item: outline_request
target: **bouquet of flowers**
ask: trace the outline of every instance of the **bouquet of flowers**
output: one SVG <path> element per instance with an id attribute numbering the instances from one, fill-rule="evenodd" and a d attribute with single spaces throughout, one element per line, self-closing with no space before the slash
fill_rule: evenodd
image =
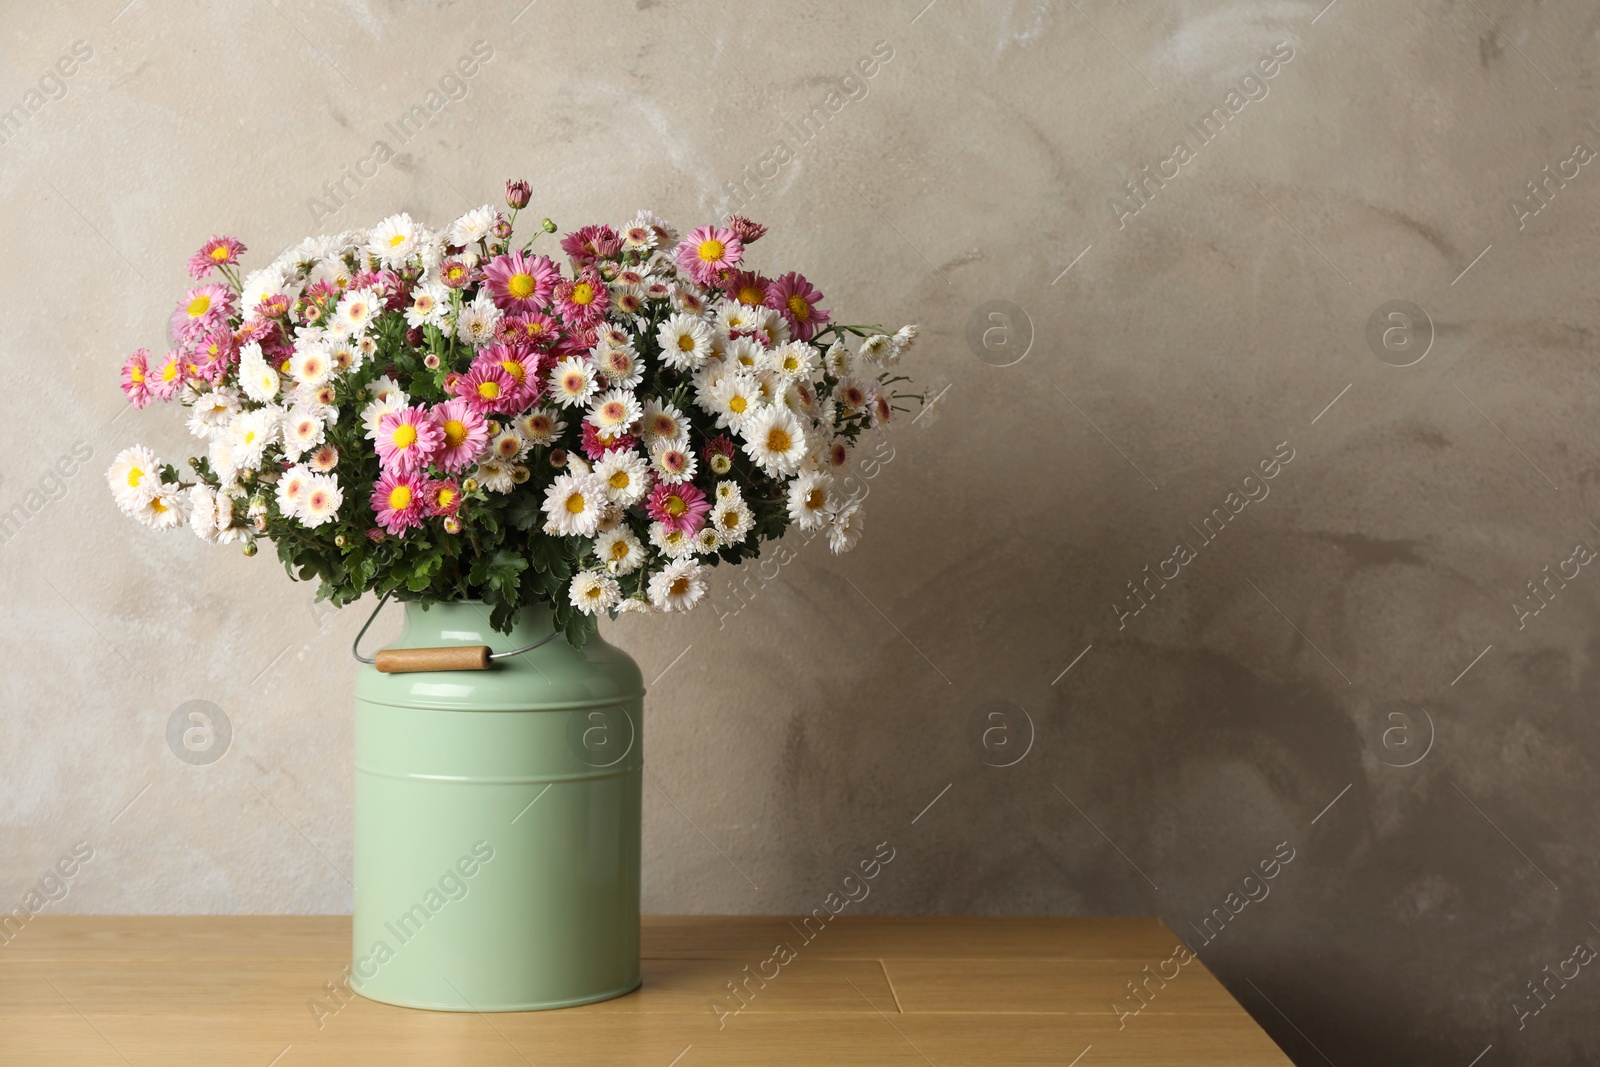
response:
<path id="1" fill-rule="evenodd" d="M 402 213 L 365 230 L 306 239 L 260 270 L 241 275 L 242 243 L 214 236 L 188 262 L 194 280 L 172 315 L 173 348 L 161 359 L 140 348 L 122 366 L 122 387 L 134 406 L 177 400 L 206 449 L 181 471 L 139 445 L 120 452 L 107 476 L 121 510 L 158 530 L 186 525 L 210 543 L 241 543 L 247 556 L 268 538 L 293 579 L 320 581 L 318 597 L 342 606 L 371 591 L 425 602 L 481 598 L 503 631 L 524 604 L 546 603 L 571 644 L 582 646 L 598 612 L 689 610 L 705 596 L 707 567 L 752 556 L 791 526 L 826 533 L 835 553 L 853 548 L 861 533 L 860 501 L 845 498 L 836 482 L 863 430 L 883 428 L 914 394 L 895 391 L 907 378 L 892 371 L 918 332 L 833 323 L 818 290 L 799 272 L 764 277 L 745 261 L 766 228 L 739 216 L 680 234 L 648 211 L 622 226 L 588 225 L 560 239 L 563 263 L 533 248 L 557 227 L 547 218 L 520 244 L 513 227 L 531 192 L 522 181 L 507 183 L 508 214 L 484 204 L 435 232 Z"/>

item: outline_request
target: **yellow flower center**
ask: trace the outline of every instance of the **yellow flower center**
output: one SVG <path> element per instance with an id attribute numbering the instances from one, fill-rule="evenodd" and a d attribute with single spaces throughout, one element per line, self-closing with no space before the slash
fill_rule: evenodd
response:
<path id="1" fill-rule="evenodd" d="M 502 360 L 499 365 L 514 379 L 519 382 L 523 381 L 525 377 L 526 371 L 522 362 L 517 360 Z"/>
<path id="2" fill-rule="evenodd" d="M 571 296 L 572 303 L 580 305 L 589 305 L 595 298 L 595 289 L 589 282 L 579 282 L 574 285 Z"/>
<path id="3" fill-rule="evenodd" d="M 723 242 L 714 239 L 710 239 L 700 243 L 697 250 L 697 254 L 701 261 L 708 263 L 718 262 L 724 257 L 725 249 Z"/>
<path id="4" fill-rule="evenodd" d="M 612 488 L 620 490 L 627 488 L 631 480 L 627 472 L 618 470 L 609 479 L 609 483 Z"/>
<path id="5" fill-rule="evenodd" d="M 695 347 L 696 343 L 694 337 L 689 334 L 682 334 L 678 340 L 678 348 L 682 351 L 692 351 Z"/>
<path id="6" fill-rule="evenodd" d="M 389 243 L 389 247 L 394 248 L 404 243 L 407 236 L 401 233 L 397 233 L 390 238 Z"/>
<path id="7" fill-rule="evenodd" d="M 477 388 L 478 395 L 483 398 L 489 400 L 493 400 L 498 398 L 500 394 L 500 387 L 496 381 L 482 381 Z"/>
<path id="8" fill-rule="evenodd" d="M 165 514 L 169 509 L 158 496 L 150 501 L 150 506 L 153 511 L 159 514 Z"/>
<path id="9" fill-rule="evenodd" d="M 392 436 L 392 444 L 399 449 L 404 449 L 413 446 L 417 439 L 417 432 L 414 426 L 408 423 L 402 423 L 394 429 Z"/>
<path id="10" fill-rule="evenodd" d="M 191 317 L 197 318 L 206 314 L 211 305 L 211 299 L 208 295 L 200 294 L 191 299 L 187 306 L 187 314 Z"/>
<path id="11" fill-rule="evenodd" d="M 451 280 L 458 280 L 464 277 L 466 273 L 465 268 L 459 265 L 452 265 L 447 272 L 447 277 Z"/>
<path id="12" fill-rule="evenodd" d="M 408 508 L 412 501 L 412 491 L 409 486 L 401 484 L 393 486 L 388 495 L 388 502 L 390 509 L 398 511 Z"/>
<path id="13" fill-rule="evenodd" d="M 689 586 L 689 580 L 685 577 L 680 576 L 674 580 L 669 589 L 670 595 L 677 596 L 681 596 L 687 593 Z"/>
<path id="14" fill-rule="evenodd" d="M 815 510 L 820 508 L 824 505 L 825 499 L 825 495 L 823 491 L 819 489 L 814 489 L 805 496 L 805 504 L 807 508 Z"/>
<path id="15" fill-rule="evenodd" d="M 629 553 L 629 546 L 625 541 L 619 540 L 614 542 L 611 548 L 611 558 L 618 561 L 625 559 Z"/>
<path id="16" fill-rule="evenodd" d="M 219 246 L 210 253 L 211 258 L 218 263 L 226 262 L 230 257 L 229 249 L 225 246 Z"/>
<path id="17" fill-rule="evenodd" d="M 770 451 L 777 453 L 786 453 L 792 448 L 792 439 L 788 432 L 780 427 L 773 427 L 768 431 L 767 446 Z"/>
<path id="18" fill-rule="evenodd" d="M 253 430 L 247 430 L 244 435 L 244 443 L 248 445 L 253 443 L 257 436 L 256 432 Z"/>
<path id="19" fill-rule="evenodd" d="M 789 309 L 796 319 L 804 322 L 810 318 L 811 308 L 808 302 L 798 295 L 791 295 L 786 302 Z"/>
<path id="20" fill-rule="evenodd" d="M 127 477 L 127 483 L 130 488 L 137 488 L 141 483 L 145 476 L 145 472 L 142 468 L 136 467 L 131 467 L 128 472 Z"/>
<path id="21" fill-rule="evenodd" d="M 735 394 L 729 401 L 729 407 L 732 412 L 736 414 L 741 414 L 747 409 L 748 401 L 744 396 Z"/>
<path id="22" fill-rule="evenodd" d="M 449 507 L 456 497 L 456 492 L 448 488 L 441 488 L 438 493 L 438 502 L 441 507 Z"/>
<path id="23" fill-rule="evenodd" d="M 443 428 L 447 446 L 452 448 L 459 447 L 468 439 L 468 429 L 462 421 L 452 419 L 445 422 Z"/>
<path id="24" fill-rule="evenodd" d="M 146 376 L 144 368 L 138 365 L 134 365 L 130 370 L 130 379 L 131 383 L 140 384 L 146 381 Z"/>
<path id="25" fill-rule="evenodd" d="M 513 297 L 519 299 L 525 299 L 533 294 L 535 287 L 534 277 L 526 273 L 519 273 L 511 276 L 507 283 L 507 292 Z"/>
<path id="26" fill-rule="evenodd" d="M 664 505 L 664 509 L 671 517 L 676 518 L 681 517 L 687 510 L 687 506 L 682 497 L 674 494 L 667 497 Z"/>
<path id="27" fill-rule="evenodd" d="M 163 382 L 170 382 L 176 379 L 179 374 L 179 365 L 175 360 L 167 362 L 162 369 L 161 376 Z"/>
<path id="28" fill-rule="evenodd" d="M 586 501 L 582 494 L 575 493 L 567 498 L 565 505 L 566 510 L 573 515 L 580 514 L 586 509 Z"/>
<path id="29" fill-rule="evenodd" d="M 764 303 L 765 295 L 764 291 L 753 285 L 746 285 L 738 290 L 737 297 L 739 302 L 752 306 Z"/>

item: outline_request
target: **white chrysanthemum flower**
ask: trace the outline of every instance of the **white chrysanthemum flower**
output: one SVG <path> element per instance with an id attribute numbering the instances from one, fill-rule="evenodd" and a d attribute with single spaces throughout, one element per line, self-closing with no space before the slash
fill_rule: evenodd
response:
<path id="1" fill-rule="evenodd" d="M 797 471 L 809 448 L 801 421 L 793 412 L 784 407 L 767 405 L 761 408 L 742 428 L 743 451 L 767 473 L 777 476 L 789 476 Z"/>
<path id="2" fill-rule="evenodd" d="M 761 386 L 753 374 L 735 371 L 722 378 L 710 392 L 710 410 L 717 418 L 717 425 L 738 431 L 763 408 Z"/>
<path id="3" fill-rule="evenodd" d="M 502 464 L 512 465 L 524 457 L 530 445 L 515 428 L 504 428 L 491 439 L 485 452 L 488 457 Z"/>
<path id="4" fill-rule="evenodd" d="M 625 525 L 619 525 L 600 533 L 595 542 L 594 554 L 612 575 L 625 575 L 632 573 L 645 561 L 645 551 L 637 536 Z"/>
<path id="5" fill-rule="evenodd" d="M 161 487 L 161 462 L 151 450 L 143 446 L 135 446 L 120 451 L 107 471 L 107 483 L 119 507 L 125 512 L 132 514 L 158 493 Z"/>
<path id="6" fill-rule="evenodd" d="M 298 405 L 287 413 L 281 433 L 284 452 L 291 461 L 297 461 L 300 457 L 323 443 L 327 426 L 319 412 Z"/>
<path id="7" fill-rule="evenodd" d="M 297 464 L 283 472 L 275 487 L 275 498 L 279 513 L 288 518 L 300 517 L 313 474 L 309 468 L 302 464 Z"/>
<path id="8" fill-rule="evenodd" d="M 537 408 L 524 415 L 516 424 L 517 431 L 532 446 L 548 446 L 567 429 L 566 423 L 558 418 L 557 413 L 553 410 Z"/>
<path id="9" fill-rule="evenodd" d="M 171 529 L 186 523 L 185 507 L 187 500 L 179 486 L 162 484 L 150 498 L 134 508 L 131 513 L 139 522 L 156 529 Z"/>
<path id="10" fill-rule="evenodd" d="M 735 300 L 724 298 L 717 303 L 715 311 L 717 325 L 725 334 L 755 330 L 761 320 L 755 307 L 743 304 Z"/>
<path id="11" fill-rule="evenodd" d="M 481 459 L 475 468 L 472 476 L 488 491 L 499 493 L 510 493 L 517 484 L 514 466 L 486 457 Z"/>
<path id="12" fill-rule="evenodd" d="M 735 545 L 745 540 L 754 527 L 754 516 L 750 508 L 741 500 L 737 499 L 717 504 L 712 510 L 709 517 L 709 524 L 716 527 L 721 545 Z"/>
<path id="13" fill-rule="evenodd" d="M 769 346 L 778 346 L 791 340 L 791 331 L 787 320 L 778 310 L 763 306 L 754 306 L 749 308 L 750 329 L 765 337 Z"/>
<path id="14" fill-rule="evenodd" d="M 276 441 L 283 411 L 274 404 L 259 409 L 239 414 L 229 423 L 228 438 L 233 463 L 237 469 L 258 470 L 264 458 L 266 448 Z"/>
<path id="15" fill-rule="evenodd" d="M 906 352 L 910 350 L 919 335 L 919 327 L 913 323 L 901 327 L 893 336 L 891 350 L 883 361 L 888 364 L 896 364 Z"/>
<path id="16" fill-rule="evenodd" d="M 463 342 L 476 346 L 483 346 L 492 342 L 496 327 L 503 316 L 501 312 L 493 303 L 486 289 L 481 291 L 471 304 L 466 305 L 461 309 L 457 318 L 457 338 Z"/>
<path id="17" fill-rule="evenodd" d="M 341 256 L 328 256 L 318 261 L 312 269 L 306 279 L 309 285 L 324 283 L 342 290 L 348 287 L 354 276 L 355 272 Z"/>
<path id="18" fill-rule="evenodd" d="M 887 334 L 873 334 L 863 339 L 859 346 L 859 357 L 874 363 L 879 363 L 890 353 L 893 347 L 893 338 Z"/>
<path id="19" fill-rule="evenodd" d="M 598 345 L 594 351 L 595 363 L 609 385 L 614 388 L 633 389 L 643 381 L 643 363 L 631 344 L 619 345 Z"/>
<path id="20" fill-rule="evenodd" d="M 299 517 L 302 524 L 309 528 L 315 528 L 335 519 L 343 500 L 342 491 L 335 476 L 328 474 L 312 474 L 309 478 L 305 494 L 300 506 Z"/>
<path id="21" fill-rule="evenodd" d="M 427 283 L 419 286 L 413 291 L 411 301 L 405 311 L 405 318 L 409 327 L 418 328 L 428 325 L 441 326 L 449 309 L 449 289 L 438 283 Z"/>
<path id="22" fill-rule="evenodd" d="M 832 552 L 838 554 L 851 550 L 858 542 L 862 533 L 863 521 L 860 502 L 856 500 L 850 500 L 837 510 L 832 517 L 828 533 L 829 545 Z"/>
<path id="23" fill-rule="evenodd" d="M 396 399 L 403 405 L 409 403 L 409 398 L 397 380 L 387 374 L 378 377 L 369 382 L 366 387 L 367 392 L 375 399 L 385 399 L 392 398 Z"/>
<path id="24" fill-rule="evenodd" d="M 368 334 L 353 342 L 348 339 L 334 341 L 328 344 L 328 360 L 332 370 L 330 376 L 340 374 L 359 366 L 376 353 L 377 341 Z"/>
<path id="25" fill-rule="evenodd" d="M 698 463 L 685 438 L 658 441 L 651 449 L 651 466 L 660 480 L 669 484 L 678 484 L 692 479 L 697 470 Z"/>
<path id="26" fill-rule="evenodd" d="M 569 588 L 569 599 L 573 606 L 588 616 L 609 610 L 621 600 L 620 588 L 614 578 L 602 571 L 584 570 L 573 576 Z"/>
<path id="27" fill-rule="evenodd" d="M 767 369 L 766 349 L 754 338 L 742 337 L 730 340 L 726 348 L 726 358 L 728 362 L 753 373 Z"/>
<path id="28" fill-rule="evenodd" d="M 251 341 L 240 348 L 239 383 L 250 399 L 264 403 L 276 398 L 282 385 L 278 369 L 268 364 L 259 343 Z"/>
<path id="29" fill-rule="evenodd" d="M 680 281 L 668 285 L 668 293 L 673 309 L 677 312 L 696 316 L 704 314 L 708 306 L 708 301 L 703 290 L 686 281 Z M 663 264 L 663 268 L 675 270 L 675 264 Z"/>
<path id="30" fill-rule="evenodd" d="M 704 567 L 691 558 L 676 559 L 651 578 L 648 584 L 648 592 L 652 605 L 659 611 L 687 611 L 693 608 L 705 594 Z"/>
<path id="31" fill-rule="evenodd" d="M 497 210 L 486 204 L 479 207 L 471 209 L 452 222 L 445 231 L 445 239 L 450 245 L 465 247 L 488 238 L 491 234 L 497 218 Z"/>
<path id="32" fill-rule="evenodd" d="M 852 447 L 849 439 L 841 435 L 833 438 L 827 447 L 825 453 L 826 461 L 823 469 L 836 474 L 842 473 L 849 464 Z"/>
<path id="33" fill-rule="evenodd" d="M 830 397 L 848 412 L 854 414 L 865 410 L 876 395 L 875 382 L 849 375 L 838 380 Z"/>
<path id="34" fill-rule="evenodd" d="M 713 492 L 713 499 L 715 503 L 722 503 L 742 501 L 742 491 L 734 481 L 728 480 L 721 480 L 716 483 Z"/>
<path id="35" fill-rule="evenodd" d="M 366 250 L 376 259 L 389 268 L 398 268 L 419 251 L 423 238 L 420 228 L 406 212 L 386 218 L 373 228 L 366 243 Z"/>
<path id="36" fill-rule="evenodd" d="M 632 392 L 619 389 L 612 389 L 598 395 L 593 400 L 585 420 L 597 430 L 602 437 L 615 437 L 628 431 L 639 418 L 642 412 L 641 406 Z"/>
<path id="37" fill-rule="evenodd" d="M 363 408 L 360 417 L 365 430 L 365 437 L 376 440 L 383 417 L 407 406 L 408 398 L 402 393 L 397 394 L 386 394 L 373 400 Z"/>
<path id="38" fill-rule="evenodd" d="M 700 555 L 710 555 L 719 551 L 722 546 L 722 540 L 719 532 L 714 526 L 707 524 L 700 529 L 694 536 L 695 552 Z"/>
<path id="39" fill-rule="evenodd" d="M 669 401 L 664 401 L 655 397 L 648 397 L 644 403 L 640 419 L 640 437 L 648 447 L 662 440 L 675 440 L 686 437 L 686 425 L 683 412 Z"/>
<path id="40" fill-rule="evenodd" d="M 598 390 L 595 369 L 585 360 L 578 357 L 568 357 L 558 362 L 551 371 L 548 379 L 549 397 L 564 407 L 573 407 L 587 402 Z"/>
<path id="41" fill-rule="evenodd" d="M 712 331 L 702 319 L 683 313 L 675 313 L 667 318 L 657 330 L 656 338 L 664 365 L 677 371 L 692 371 L 701 366 L 710 354 L 712 345 Z"/>
<path id="42" fill-rule="evenodd" d="M 221 386 L 199 394 L 193 403 L 188 421 L 188 427 L 192 434 L 203 439 L 208 439 L 222 431 L 240 408 L 238 393 L 231 387 Z"/>
<path id="43" fill-rule="evenodd" d="M 853 367 L 854 358 L 849 350 L 842 340 L 835 340 L 824 353 L 823 364 L 826 371 L 831 377 L 840 377 L 850 374 Z"/>
<path id="44" fill-rule="evenodd" d="M 649 466 L 643 457 L 634 451 L 625 449 L 613 449 L 607 451 L 599 462 L 595 465 L 593 473 L 599 479 L 608 500 L 623 507 L 628 507 L 638 502 L 650 488 Z"/>
<path id="45" fill-rule="evenodd" d="M 355 289 L 342 295 L 332 315 L 331 330 L 334 334 L 345 337 L 359 336 L 369 329 L 375 316 L 382 310 L 383 299 L 370 289 Z"/>
<path id="46" fill-rule="evenodd" d="M 239 469 L 234 460 L 229 431 L 226 427 L 211 438 L 208 445 L 208 460 L 210 468 L 217 477 L 224 491 L 237 488 Z"/>
<path id="47" fill-rule="evenodd" d="M 809 471 L 799 475 L 790 483 L 787 495 L 788 516 L 800 530 L 818 530 L 830 521 L 833 502 L 833 480 L 830 475 L 817 471 Z"/>
<path id="48" fill-rule="evenodd" d="M 804 342 L 792 341 L 778 346 L 771 351 L 769 358 L 769 366 L 786 382 L 807 381 L 812 377 L 818 366 L 818 353 L 814 346 Z"/>
<path id="49" fill-rule="evenodd" d="M 594 536 L 608 501 L 598 479 L 591 474 L 569 472 L 558 476 L 546 491 L 543 508 L 547 521 L 545 525 L 546 532 L 562 536 Z"/>
<path id="50" fill-rule="evenodd" d="M 289 362 L 289 371 L 292 378 L 301 385 L 313 387 L 318 386 L 327 381 L 333 372 L 333 365 L 328 346 L 321 343 L 304 343 L 298 347 Z"/>
<path id="51" fill-rule="evenodd" d="M 670 529 L 658 521 L 651 523 L 648 533 L 651 543 L 664 555 L 670 558 L 679 558 L 691 553 L 695 546 L 693 539 L 680 530 Z"/>
<path id="52" fill-rule="evenodd" d="M 217 495 L 212 488 L 204 484 L 195 484 L 189 491 L 189 506 L 188 521 L 193 532 L 204 541 L 215 542 L 217 538 Z"/>

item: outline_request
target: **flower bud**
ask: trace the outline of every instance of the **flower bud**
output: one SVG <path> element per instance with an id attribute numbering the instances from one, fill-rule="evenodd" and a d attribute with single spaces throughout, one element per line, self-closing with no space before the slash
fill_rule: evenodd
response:
<path id="1" fill-rule="evenodd" d="M 423 333 L 421 327 L 411 327 L 406 330 L 405 336 L 406 342 L 411 346 L 416 347 L 420 346 L 423 340 Z"/>
<path id="2" fill-rule="evenodd" d="M 519 179 L 514 181 L 508 180 L 506 184 L 506 201 L 511 208 L 519 210 L 527 207 L 531 199 L 531 187 L 527 181 Z"/>
<path id="3" fill-rule="evenodd" d="M 245 542 L 242 546 L 242 552 L 245 557 L 254 557 L 258 553 L 258 548 L 255 542 L 252 540 Z"/>
<path id="4" fill-rule="evenodd" d="M 503 217 L 499 217 L 493 227 L 492 232 L 495 237 L 500 240 L 506 240 L 510 238 L 512 234 L 512 227 L 509 221 Z"/>
<path id="5" fill-rule="evenodd" d="M 446 533 L 455 534 L 460 533 L 462 527 L 459 519 L 454 516 L 447 516 L 443 522 L 443 527 Z"/>
<path id="6" fill-rule="evenodd" d="M 542 220 L 542 227 L 544 232 L 552 234 L 556 232 L 557 228 L 556 224 L 550 219 L 547 217 Z"/>
<path id="7" fill-rule="evenodd" d="M 440 357 L 434 353 L 428 353 L 424 358 L 423 362 L 425 367 L 430 370 L 437 370 L 441 364 Z"/>
<path id="8" fill-rule="evenodd" d="M 348 542 L 346 536 L 343 534 L 336 535 L 334 540 L 336 546 L 342 548 L 346 546 Z"/>
<path id="9" fill-rule="evenodd" d="M 463 479 L 462 486 L 463 493 L 471 493 L 477 491 L 479 487 L 477 480 L 472 478 Z"/>

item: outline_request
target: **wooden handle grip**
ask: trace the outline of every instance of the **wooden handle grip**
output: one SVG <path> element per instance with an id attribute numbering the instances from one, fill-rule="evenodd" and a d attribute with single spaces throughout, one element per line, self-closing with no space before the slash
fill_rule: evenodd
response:
<path id="1" fill-rule="evenodd" d="M 430 671 L 487 670 L 490 665 L 490 648 L 480 645 L 385 650 L 375 653 L 374 664 L 377 670 L 386 673 L 404 673 Z"/>

